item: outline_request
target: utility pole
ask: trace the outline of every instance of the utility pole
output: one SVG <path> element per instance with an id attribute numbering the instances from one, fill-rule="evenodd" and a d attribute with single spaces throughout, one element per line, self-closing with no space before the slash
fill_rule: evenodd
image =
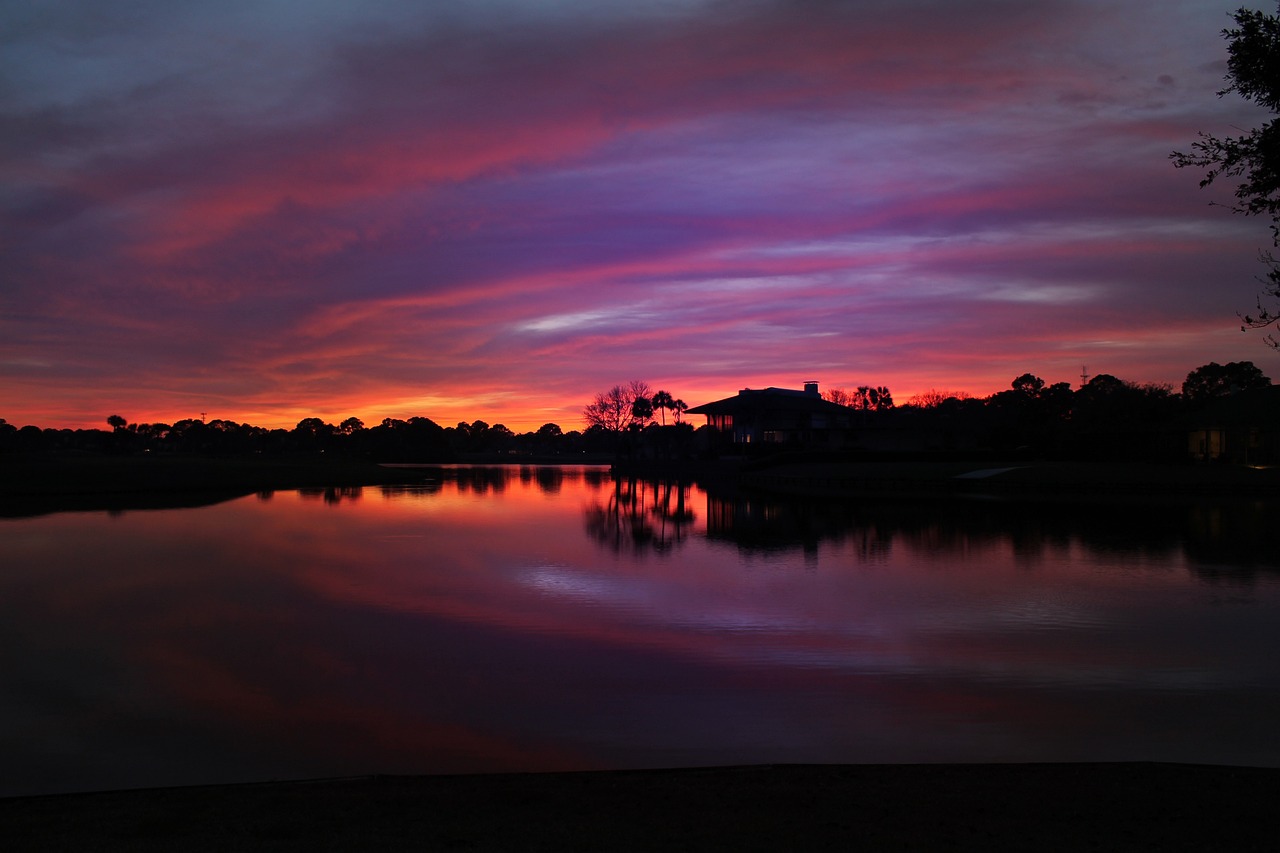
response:
<path id="1" fill-rule="evenodd" d="M 1087 372 L 1086 366 L 1082 365 L 1081 375 L 1081 388 L 1088 384 L 1089 379 L 1089 375 Z"/>

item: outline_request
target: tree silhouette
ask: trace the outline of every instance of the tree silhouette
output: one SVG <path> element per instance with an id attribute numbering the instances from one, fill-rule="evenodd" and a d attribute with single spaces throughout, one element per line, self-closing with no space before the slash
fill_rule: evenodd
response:
<path id="1" fill-rule="evenodd" d="M 932 388 L 910 397 L 905 405 L 918 409 L 935 409 L 950 403 L 960 403 L 974 399 L 970 393 L 965 391 L 950 391 Z"/>
<path id="2" fill-rule="evenodd" d="M 675 401 L 672 395 L 668 392 L 664 390 L 660 390 L 655 393 L 651 399 L 652 408 L 661 413 L 662 424 L 665 426 L 665 415 L 666 411 L 672 408 Z"/>
<path id="3" fill-rule="evenodd" d="M 1250 360 L 1219 365 L 1214 361 L 1195 369 L 1188 374 L 1182 386 L 1183 397 L 1190 403 L 1198 403 L 1211 399 L 1230 395 L 1236 392 L 1271 386 L 1271 380 L 1255 365 Z"/>
<path id="4" fill-rule="evenodd" d="M 642 397 L 649 406 L 649 413 L 648 417 L 652 417 L 652 406 L 649 402 L 652 392 L 647 383 L 640 380 L 632 380 L 627 386 L 615 385 L 607 391 L 596 395 L 595 399 L 584 408 L 583 415 L 589 427 L 598 426 L 612 433 L 620 433 L 628 429 L 636 417 L 635 405 Z"/>
<path id="5" fill-rule="evenodd" d="M 833 387 L 823 393 L 823 397 L 830 402 L 849 407 L 854 407 L 854 395 L 843 388 Z"/>
<path id="6" fill-rule="evenodd" d="M 1044 380 L 1030 373 L 1026 373 L 1012 380 L 1011 386 L 1012 390 L 1020 394 L 1031 397 L 1039 397 L 1045 386 Z"/>
<path id="7" fill-rule="evenodd" d="M 1095 398 L 1099 398 L 1116 395 L 1124 392 L 1128 386 L 1124 381 L 1110 374 L 1103 373 L 1094 376 L 1081 388 L 1081 392 Z"/>
<path id="8" fill-rule="evenodd" d="M 599 427 L 611 433 L 621 432 L 630 422 L 631 414 L 631 402 L 627 397 L 625 388 L 620 385 L 615 385 L 607 391 L 596 395 L 595 399 L 584 408 L 583 416 L 589 427 Z"/>
<path id="9" fill-rule="evenodd" d="M 127 424 L 127 421 L 124 417 L 117 414 L 113 414 L 106 419 L 106 423 L 116 431 L 123 430 Z"/>
<path id="10" fill-rule="evenodd" d="M 1221 138 L 1201 132 L 1189 153 L 1173 152 L 1170 156 L 1176 168 L 1193 167 L 1207 169 L 1200 183 L 1202 189 L 1221 177 L 1241 179 L 1234 192 L 1236 201 L 1231 207 L 1232 212 L 1248 216 L 1263 215 L 1271 217 L 1272 246 L 1280 246 L 1280 120 L 1272 119 L 1240 136 Z M 1268 109 L 1274 114 L 1280 113 L 1280 8 L 1276 16 L 1240 7 L 1233 15 L 1237 28 L 1223 30 L 1222 34 L 1228 41 L 1227 86 L 1218 92 L 1219 96 L 1235 93 Z M 1259 256 L 1269 269 L 1263 282 L 1265 295 L 1280 299 L 1280 264 L 1272 252 L 1263 250 Z M 1264 308 L 1260 296 L 1256 316 L 1244 315 L 1242 329 L 1268 327 L 1280 320 L 1280 311 Z M 1269 334 L 1266 339 L 1271 346 L 1280 348 L 1280 342 Z"/>
<path id="11" fill-rule="evenodd" d="M 881 411 L 892 408 L 894 404 L 889 389 L 884 386 L 858 386 L 851 398 L 851 402 L 846 404 L 855 409 L 869 411 Z"/>
<path id="12" fill-rule="evenodd" d="M 892 408 L 894 404 L 889 389 L 884 386 L 859 386 L 852 392 L 842 388 L 832 388 L 823 393 L 823 398 L 830 402 L 857 410 L 868 411 L 879 411 Z"/>
<path id="13" fill-rule="evenodd" d="M 637 396 L 632 403 L 632 422 L 630 426 L 633 429 L 639 429 L 653 419 L 654 413 L 654 407 L 649 397 L 641 396 Z"/>

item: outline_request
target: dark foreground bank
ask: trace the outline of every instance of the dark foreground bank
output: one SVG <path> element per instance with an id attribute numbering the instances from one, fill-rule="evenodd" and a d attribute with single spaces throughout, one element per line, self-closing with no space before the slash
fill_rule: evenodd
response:
<path id="1" fill-rule="evenodd" d="M 414 777 L 383 777 L 63 795 L 0 800 L 0 834 L 7 850 L 308 850 L 395 849 L 434 850 L 874 850 L 897 849 L 1024 850 L 1271 850 L 1280 836 L 1275 806 L 1280 770 L 1135 763 L 1113 764 L 782 766 L 649 771 Z"/>
<path id="2" fill-rule="evenodd" d="M 66 510 L 134 510 L 205 505 L 258 492 L 303 488 L 328 489 L 409 483 L 423 480 L 420 472 L 381 466 L 359 460 L 325 459 L 37 455 L 0 458 L 0 517 L 33 515 Z"/>

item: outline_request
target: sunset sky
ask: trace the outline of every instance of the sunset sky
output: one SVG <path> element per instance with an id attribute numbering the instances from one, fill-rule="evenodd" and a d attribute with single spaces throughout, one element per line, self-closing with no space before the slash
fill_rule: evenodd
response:
<path id="1" fill-rule="evenodd" d="M 139 423 L 206 416 L 287 428 L 304 417 L 428 417 L 445 426 L 481 418 L 522 432 L 549 421 L 580 429 L 582 405 L 611 385 L 641 378 L 696 406 L 746 387 L 887 385 L 899 402 L 930 388 L 989 395 L 1023 372 L 1078 385 L 1082 371 L 1179 386 L 1189 369 L 1210 361 L 1250 360 L 1280 379 L 1280 360 L 1235 315 L 1254 308 L 1267 225 L 1209 205 L 1231 195 L 1168 163 L 1200 130 L 1224 136 L 1258 124 L 1266 113 L 1234 96 L 1221 98 L 1232 0 L 902 0 L 759 2 L 564 0 L 360 0 L 184 0 L 0 2 L 0 416 L 15 425 L 102 426 L 112 412 Z"/>

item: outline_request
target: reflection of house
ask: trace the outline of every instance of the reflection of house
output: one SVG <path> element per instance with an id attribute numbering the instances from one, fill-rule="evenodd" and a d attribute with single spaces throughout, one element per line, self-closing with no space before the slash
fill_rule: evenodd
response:
<path id="1" fill-rule="evenodd" d="M 688 409 L 688 414 L 706 415 L 708 424 L 738 444 L 767 443 L 786 443 L 825 446 L 840 446 L 846 442 L 853 421 L 850 408 L 822 399 L 816 382 L 806 382 L 803 390 L 773 388 L 742 390 L 735 396 Z"/>
<path id="2" fill-rule="evenodd" d="M 1204 461 L 1220 461 L 1247 464 L 1274 464 L 1280 461 L 1280 385 L 1238 392 L 1212 401 L 1192 416 L 1188 433 L 1188 449 L 1192 458 Z"/>

